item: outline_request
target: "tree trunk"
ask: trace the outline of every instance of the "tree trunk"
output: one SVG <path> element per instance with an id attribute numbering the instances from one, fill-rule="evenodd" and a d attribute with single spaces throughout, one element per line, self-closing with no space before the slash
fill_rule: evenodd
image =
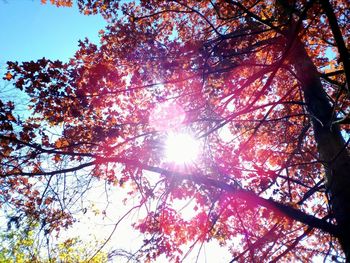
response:
<path id="1" fill-rule="evenodd" d="M 335 218 L 339 229 L 339 234 L 338 238 L 346 257 L 347 262 L 350 262 L 350 157 L 338 125 L 332 125 L 332 121 L 333 109 L 322 86 L 318 72 L 301 42 L 296 41 L 291 56 L 291 61 L 295 68 L 298 77 L 301 84 L 307 109 L 313 124 L 314 135 L 320 159 L 323 163 L 325 171 L 325 176 L 327 191 L 329 197 L 332 214 Z"/>

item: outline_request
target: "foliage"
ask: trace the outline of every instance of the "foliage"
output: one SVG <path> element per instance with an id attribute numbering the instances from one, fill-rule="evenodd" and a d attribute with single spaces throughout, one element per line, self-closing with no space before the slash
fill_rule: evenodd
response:
<path id="1" fill-rule="evenodd" d="M 349 145 L 349 50 L 345 43 L 349 43 L 349 1 L 336 0 L 254 1 L 205 0 L 201 1 L 161 0 L 127 2 L 95 0 L 79 0 L 78 5 L 84 14 L 101 13 L 110 24 L 100 33 L 101 41 L 99 46 L 84 40 L 79 42 L 79 49 L 69 63 L 44 59 L 22 63 L 8 62 L 8 71 L 4 77 L 30 98 L 31 118 L 15 117 L 15 105 L 10 102 L 0 102 L 1 189 L 3 205 L 13 204 L 21 214 L 33 216 L 43 223 L 48 234 L 72 224 L 78 195 L 82 198 L 94 179 L 104 180 L 118 191 L 125 186 L 129 191 L 126 198 L 139 201 L 128 213 L 138 210 L 147 214 L 132 225 L 144 235 L 144 244 L 135 255 L 138 259 L 152 261 L 163 255 L 173 262 L 183 261 L 197 246 L 201 250 L 203 243 L 217 241 L 231 252 L 234 261 L 246 262 L 265 261 L 307 261 L 316 255 L 341 261 L 350 258 L 350 201 L 348 172 L 350 168 Z M 170 133 L 192 133 L 202 144 L 201 154 L 196 161 L 180 165 L 164 159 L 166 139 Z M 190 216 L 186 216 L 178 204 L 189 204 L 194 208 Z M 50 1 L 58 6 L 71 5 L 71 1 Z"/>
<path id="2" fill-rule="evenodd" d="M 32 222 L 20 222 L 26 226 L 24 227 L 12 227 L 0 235 L 0 262 L 14 262 L 18 263 L 41 262 L 77 262 L 81 263 L 88 262 L 94 262 L 98 263 L 103 262 L 107 262 L 107 254 L 102 252 L 97 253 L 91 260 L 92 255 L 87 243 L 84 243 L 77 238 L 72 238 L 68 239 L 63 242 L 54 245 L 54 247 L 50 249 L 50 253 L 49 257 L 43 255 L 45 246 L 37 244 L 38 238 L 35 236 L 38 234 L 39 224 Z"/>
<path id="3" fill-rule="evenodd" d="M 7 231 L 1 234 L 0 237 L 1 242 L 0 247 L 0 262 L 22 262 L 20 263 L 29 262 L 39 262 L 37 257 L 38 253 L 37 249 L 34 245 L 34 232 L 29 229 L 19 229 L 15 230 L 11 228 Z"/>

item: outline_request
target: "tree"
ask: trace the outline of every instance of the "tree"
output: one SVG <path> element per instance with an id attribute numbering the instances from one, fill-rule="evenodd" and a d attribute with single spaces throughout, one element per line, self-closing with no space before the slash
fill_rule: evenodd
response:
<path id="1" fill-rule="evenodd" d="M 31 228 L 34 228 L 34 223 L 30 222 L 29 221 L 27 225 L 31 227 L 20 228 L 15 218 L 9 221 L 8 230 L 0 235 L 1 244 L 0 246 L 1 250 L 0 255 L 0 262 L 39 262 L 37 257 L 38 255 L 38 251 L 34 244 L 34 234 Z M 15 226 L 11 225 L 15 222 Z"/>
<path id="2" fill-rule="evenodd" d="M 116 187 L 130 187 L 129 198 L 138 197 L 139 203 L 129 211 L 142 208 L 147 215 L 133 226 L 145 235 L 144 244 L 138 251 L 137 256 L 151 261 L 164 254 L 170 261 L 181 261 L 198 245 L 215 240 L 232 251 L 232 261 L 253 262 L 264 260 L 276 262 L 280 259 L 306 261 L 317 255 L 337 261 L 350 261 L 350 182 L 348 174 L 350 168 L 349 143 L 349 95 L 350 63 L 348 46 L 350 2 L 341 0 L 257 1 L 206 0 L 200 1 L 142 1 L 131 2 L 78 0 L 79 7 L 84 14 L 100 13 L 110 22 L 106 30 L 100 32 L 101 44 L 97 46 L 86 40 L 80 42 L 78 51 L 68 64 L 44 59 L 23 63 L 9 62 L 6 78 L 29 97 L 33 116 L 24 120 L 13 117 L 14 106 L 11 102 L 1 103 L 1 164 L 2 186 L 10 185 L 20 193 L 27 178 L 47 178 L 41 190 L 53 209 L 60 209 L 60 216 L 52 220 L 53 214 L 45 214 L 48 231 L 72 224 L 71 216 L 60 191 L 73 194 L 64 181 L 83 183 L 87 187 L 90 178 L 101 178 Z M 193 134 L 201 144 L 202 150 L 199 159 L 178 165 L 164 158 L 166 139 L 171 132 Z M 33 196 L 33 187 L 27 183 L 28 204 L 16 203 L 16 209 L 30 208 L 22 213 L 36 213 L 44 199 Z M 193 208 L 191 219 L 187 218 L 177 204 L 190 201 Z M 59 5 L 71 5 L 71 1 L 51 1 Z M 55 126 L 59 132 L 50 138 L 49 134 Z M 60 184 L 56 191 L 46 192 Z M 240 247 L 233 245 L 239 240 Z"/>
<path id="3" fill-rule="evenodd" d="M 0 245 L 1 250 L 0 255 L 0 261 L 3 262 L 30 263 L 28 262 L 77 262 L 81 263 L 88 262 L 91 256 L 91 249 L 77 237 L 64 240 L 64 241 L 54 245 L 49 250 L 49 255 L 43 255 L 43 245 L 37 242 L 39 239 L 35 237 L 39 232 L 39 226 L 38 222 L 25 220 L 27 221 L 21 221 L 22 225 L 10 225 L 6 232 L 0 235 L 1 244 Z M 89 262 L 99 263 L 107 261 L 107 254 L 100 252 Z"/>

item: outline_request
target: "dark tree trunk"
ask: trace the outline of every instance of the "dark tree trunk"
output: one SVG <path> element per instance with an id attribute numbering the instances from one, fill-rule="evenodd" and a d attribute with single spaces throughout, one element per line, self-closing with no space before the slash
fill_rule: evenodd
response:
<path id="1" fill-rule="evenodd" d="M 318 150 L 320 160 L 322 160 L 324 166 L 327 191 L 329 198 L 333 216 L 335 217 L 339 230 L 339 236 L 337 237 L 344 251 L 347 261 L 350 262 L 350 157 L 343 137 L 340 132 L 339 126 L 332 124 L 333 109 L 322 86 L 317 69 L 306 52 L 302 44 L 299 42 L 293 46 L 291 58 L 298 77 L 301 84 L 308 112 L 312 120 L 314 135 Z"/>

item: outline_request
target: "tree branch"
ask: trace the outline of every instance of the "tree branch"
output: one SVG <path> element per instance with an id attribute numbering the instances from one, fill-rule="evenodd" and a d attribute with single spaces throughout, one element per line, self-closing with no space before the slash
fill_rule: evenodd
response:
<path id="1" fill-rule="evenodd" d="M 145 170 L 165 175 L 166 176 L 176 176 L 178 180 L 188 180 L 207 187 L 214 187 L 223 190 L 236 196 L 244 200 L 252 206 L 261 206 L 283 215 L 313 228 L 319 229 L 334 236 L 339 236 L 338 227 L 324 220 L 311 215 L 307 214 L 300 210 L 285 204 L 280 203 L 272 199 L 266 199 L 257 195 L 253 192 L 242 188 L 240 186 L 231 184 L 213 179 L 201 174 L 185 174 L 171 171 L 161 168 L 147 165 L 135 160 L 116 157 L 111 157 L 109 158 L 99 158 L 96 160 L 98 163 L 117 162 L 138 167 Z"/>
<path id="2" fill-rule="evenodd" d="M 330 0 L 321 0 L 321 3 L 323 7 L 325 13 L 328 19 L 335 41 L 337 45 L 338 50 L 340 57 L 341 62 L 342 60 L 348 86 L 347 89 L 349 92 L 350 74 L 350 58 L 349 53 L 345 44 L 337 19 L 332 6 L 329 1 Z"/>

